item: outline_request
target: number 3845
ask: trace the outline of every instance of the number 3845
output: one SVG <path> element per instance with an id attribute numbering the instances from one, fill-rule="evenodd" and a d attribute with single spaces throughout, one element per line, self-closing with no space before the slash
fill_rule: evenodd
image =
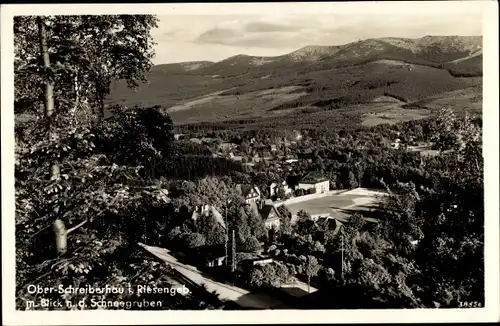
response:
<path id="1" fill-rule="evenodd" d="M 460 300 L 459 304 L 459 308 L 481 308 L 482 306 L 481 302 L 475 301 L 467 301 L 461 302 Z"/>

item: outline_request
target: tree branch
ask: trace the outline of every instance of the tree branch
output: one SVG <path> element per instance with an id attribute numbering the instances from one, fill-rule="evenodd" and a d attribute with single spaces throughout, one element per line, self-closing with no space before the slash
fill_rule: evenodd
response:
<path id="1" fill-rule="evenodd" d="M 84 221 L 77 225 L 71 228 L 66 231 L 66 234 L 68 234 L 74 231 L 88 222 L 88 220 L 84 220 Z"/>

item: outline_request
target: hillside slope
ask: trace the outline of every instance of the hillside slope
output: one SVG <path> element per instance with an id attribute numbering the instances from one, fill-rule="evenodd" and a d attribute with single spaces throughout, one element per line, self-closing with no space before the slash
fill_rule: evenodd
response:
<path id="1" fill-rule="evenodd" d="M 405 106 L 442 94 L 449 94 L 462 89 L 479 89 L 482 84 L 482 37 L 427 36 L 419 39 L 385 38 L 364 40 L 339 46 L 308 46 L 285 55 L 274 57 L 259 57 L 247 55 L 238 55 L 216 62 L 203 61 L 161 65 L 154 67 L 148 77 L 148 84 L 141 85 L 136 91 L 129 90 L 124 83 L 114 83 L 111 94 L 107 100 L 109 104 L 123 103 L 129 106 L 138 105 L 163 105 L 177 124 L 236 120 L 243 119 L 258 120 L 279 118 L 285 121 L 286 116 L 300 114 L 306 120 L 323 111 L 333 115 L 348 108 L 363 107 L 366 112 L 375 101 L 380 108 L 380 98 L 391 98 Z"/>

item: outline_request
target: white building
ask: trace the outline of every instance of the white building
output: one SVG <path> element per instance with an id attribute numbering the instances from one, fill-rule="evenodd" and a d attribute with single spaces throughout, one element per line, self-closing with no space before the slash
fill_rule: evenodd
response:
<path id="1" fill-rule="evenodd" d="M 264 222 L 265 226 L 269 229 L 273 228 L 277 231 L 280 227 L 280 215 L 277 209 L 274 205 L 264 205 L 260 210 L 259 212 Z"/>
<path id="2" fill-rule="evenodd" d="M 275 195 L 277 195 L 278 189 L 282 186 L 285 192 L 285 195 L 288 195 L 292 193 L 292 190 L 284 180 L 281 184 L 281 186 L 279 183 L 275 183 L 273 182 L 270 186 L 270 195 L 271 197 Z"/>
<path id="3" fill-rule="evenodd" d="M 246 203 L 248 204 L 255 203 L 261 198 L 261 194 L 260 191 L 257 186 L 249 185 L 237 185 L 237 189 L 239 193 L 243 196 Z"/>
<path id="4" fill-rule="evenodd" d="M 312 188 L 314 188 L 316 193 L 324 193 L 329 191 L 330 189 L 330 183 L 328 179 L 324 177 L 318 172 L 309 172 L 306 176 L 302 178 L 298 185 L 298 189 L 303 189 L 307 191 L 308 190 Z"/>

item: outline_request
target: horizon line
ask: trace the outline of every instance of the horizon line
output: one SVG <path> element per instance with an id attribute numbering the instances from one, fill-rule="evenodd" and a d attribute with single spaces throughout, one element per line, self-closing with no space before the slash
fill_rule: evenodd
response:
<path id="1" fill-rule="evenodd" d="M 299 48 L 291 52 L 279 55 L 271 56 L 257 56 L 243 53 L 227 57 L 218 61 L 204 60 L 181 61 L 175 62 L 155 64 L 154 67 L 164 65 L 172 65 L 186 63 L 204 62 L 211 63 L 217 63 L 233 58 L 241 56 L 253 57 L 260 58 L 277 58 L 282 57 L 287 55 L 309 47 L 338 47 L 362 41 L 374 40 L 387 39 L 415 40 L 422 39 L 428 37 L 483 37 L 483 35 L 457 35 L 459 34 L 451 35 L 428 34 L 421 37 L 414 38 L 404 37 L 383 36 L 381 37 L 361 39 L 354 41 L 342 44 L 322 45 L 307 45 Z"/>

